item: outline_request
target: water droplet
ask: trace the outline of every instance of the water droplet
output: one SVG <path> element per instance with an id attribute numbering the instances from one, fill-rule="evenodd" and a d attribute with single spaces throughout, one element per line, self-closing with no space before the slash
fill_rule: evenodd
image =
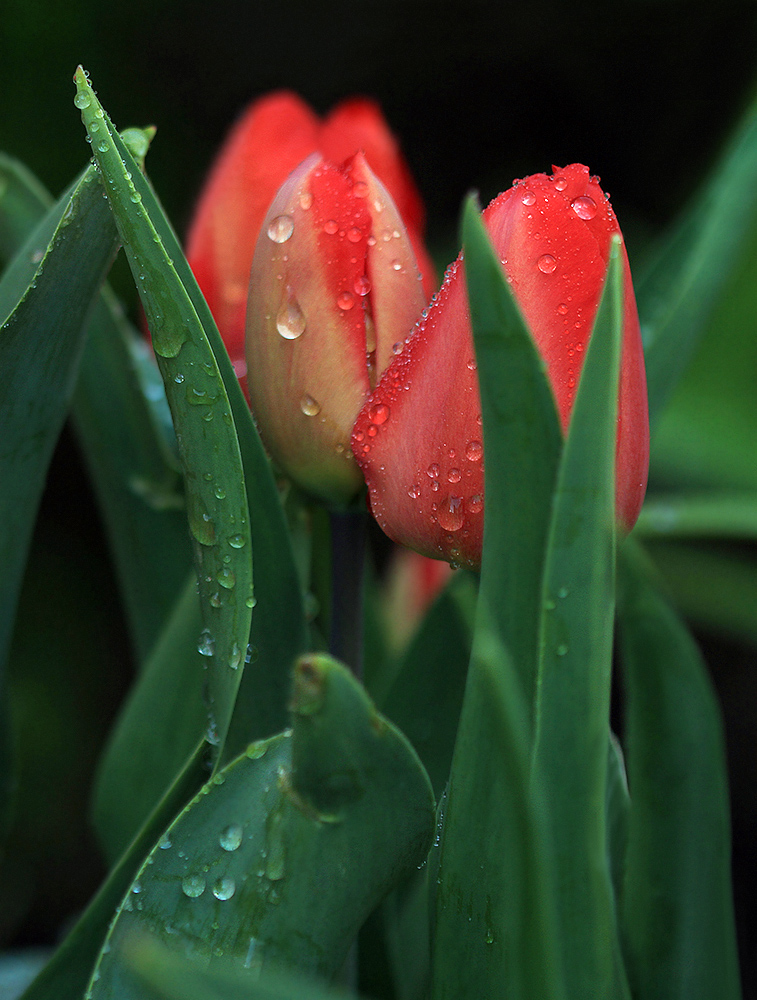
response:
<path id="1" fill-rule="evenodd" d="M 227 566 L 223 566 L 216 576 L 219 584 L 226 589 L 233 589 L 236 582 L 236 578 L 234 572 Z"/>
<path id="2" fill-rule="evenodd" d="M 356 278 L 353 286 L 356 294 L 361 297 L 368 295 L 371 290 L 371 284 L 369 279 L 365 274 Z"/>
<path id="3" fill-rule="evenodd" d="M 281 307 L 276 317 L 276 325 L 278 332 L 284 339 L 295 340 L 303 334 L 306 326 L 306 320 L 303 312 L 288 288 L 289 295 L 287 300 Z"/>
<path id="4" fill-rule="evenodd" d="M 561 657 L 566 655 L 568 651 L 567 645 L 563 643 L 558 645 L 556 649 L 557 655 Z"/>
<path id="5" fill-rule="evenodd" d="M 362 181 L 356 181 L 353 186 L 352 192 L 355 197 L 362 198 L 366 197 L 368 193 L 368 186 L 366 182 Z"/>
<path id="6" fill-rule="evenodd" d="M 172 842 L 168 833 L 165 833 L 161 839 L 158 845 L 161 850 L 169 850 L 172 846 Z"/>
<path id="7" fill-rule="evenodd" d="M 568 311 L 568 307 L 566 303 L 560 303 L 557 307 L 558 314 L 562 315 L 566 315 Z"/>
<path id="8" fill-rule="evenodd" d="M 350 242 L 355 243 L 359 242 L 363 235 L 361 230 L 357 227 L 352 227 L 347 230 L 347 238 Z"/>
<path id="9" fill-rule="evenodd" d="M 536 196 L 532 190 L 525 188 L 521 195 L 521 201 L 523 205 L 527 206 L 531 206 L 535 204 L 536 200 Z"/>
<path id="10" fill-rule="evenodd" d="M 569 592 L 567 587 L 563 586 L 558 591 L 558 598 L 563 599 L 567 597 Z"/>
<path id="11" fill-rule="evenodd" d="M 565 190 L 567 186 L 567 180 L 562 176 L 558 176 L 554 181 L 554 185 L 556 190 L 561 192 Z"/>
<path id="12" fill-rule="evenodd" d="M 443 530 L 450 532 L 456 532 L 461 528 L 464 520 L 463 498 L 458 496 L 448 496 L 439 504 L 439 508 L 437 514 L 438 523 Z"/>
<path id="13" fill-rule="evenodd" d="M 344 311 L 347 311 L 352 309 L 355 303 L 355 299 L 352 293 L 348 291 L 344 291 L 337 297 L 337 304 L 340 309 Z"/>
<path id="14" fill-rule="evenodd" d="M 177 384 L 181 384 L 183 383 L 185 378 L 184 374 L 180 373 L 178 373 L 174 378 L 174 382 Z"/>
<path id="15" fill-rule="evenodd" d="M 250 609 L 255 608 L 256 600 L 251 593 L 245 600 L 245 605 Z"/>
<path id="16" fill-rule="evenodd" d="M 545 610 L 550 611 L 554 610 L 556 606 L 554 600 L 548 598 L 544 600 L 544 606 Z"/>
<path id="17" fill-rule="evenodd" d="M 420 497 L 421 493 L 419 486 L 417 484 L 413 484 L 408 491 L 408 496 L 412 499 L 417 499 Z"/>
<path id="18" fill-rule="evenodd" d="M 378 403 L 370 407 L 368 413 L 369 420 L 373 421 L 373 424 L 380 425 L 384 424 L 390 418 L 390 409 L 388 405 L 382 403 Z"/>
<path id="19" fill-rule="evenodd" d="M 467 368 L 472 371 L 477 371 L 477 363 L 475 358 L 470 358 L 467 363 Z"/>
<path id="20" fill-rule="evenodd" d="M 238 849 L 241 844 L 243 837 L 243 829 L 241 825 L 235 823 L 227 826 L 223 829 L 219 837 L 219 843 L 223 851 L 232 852 Z"/>
<path id="21" fill-rule="evenodd" d="M 208 629 L 203 629 L 198 640 L 197 651 L 203 656 L 210 657 L 214 655 L 215 651 L 215 642 L 214 638 Z"/>
<path id="22" fill-rule="evenodd" d="M 402 342 L 395 342 L 392 346 L 392 354 L 396 356 L 402 353 L 404 346 Z"/>
<path id="23" fill-rule="evenodd" d="M 235 534 L 230 536 L 228 540 L 229 544 L 232 548 L 239 549 L 243 548 L 245 546 L 246 542 L 245 536 L 241 534 Z"/>
<path id="24" fill-rule="evenodd" d="M 580 196 L 572 201 L 571 206 L 576 215 L 583 220 L 590 220 L 596 215 L 597 207 L 593 199 L 589 196 Z"/>
<path id="25" fill-rule="evenodd" d="M 486 935 L 486 943 L 490 945 L 494 943 L 495 938 L 492 930 L 488 928 Z"/>
<path id="26" fill-rule="evenodd" d="M 267 753 L 268 747 L 268 743 L 265 741 L 258 741 L 249 745 L 245 753 L 246 757 L 249 759 L 260 759 Z"/>
<path id="27" fill-rule="evenodd" d="M 392 261 L 391 266 L 394 271 L 401 271 L 402 269 L 402 265 L 400 261 L 396 259 Z"/>
<path id="28" fill-rule="evenodd" d="M 74 103 L 77 108 L 82 110 L 88 108 L 91 103 L 90 95 L 85 91 L 79 91 L 74 98 Z"/>
<path id="29" fill-rule="evenodd" d="M 226 493 L 224 489 L 217 485 L 214 491 L 214 494 L 217 499 L 222 500 L 226 498 Z"/>
<path id="30" fill-rule="evenodd" d="M 300 194 L 299 201 L 300 207 L 305 211 L 309 210 L 312 205 L 313 199 L 312 193 L 308 191 L 305 191 Z"/>
<path id="31" fill-rule="evenodd" d="M 466 502 L 466 510 L 470 513 L 475 514 L 480 513 L 483 508 L 483 497 L 479 494 L 475 494 Z"/>
<path id="32" fill-rule="evenodd" d="M 427 469 L 427 474 L 430 478 L 434 479 L 438 478 L 440 470 L 438 463 L 431 463 Z"/>
<path id="33" fill-rule="evenodd" d="M 130 199 L 131 203 L 136 204 L 140 203 L 142 199 L 141 195 L 137 190 L 132 190 L 130 194 Z"/>
<path id="34" fill-rule="evenodd" d="M 214 592 L 209 599 L 211 606 L 215 608 L 220 608 L 222 605 L 222 600 L 219 592 Z"/>
<path id="35" fill-rule="evenodd" d="M 131 888 L 131 892 L 135 894 L 140 894 L 142 891 L 142 886 L 141 882 L 137 880 L 133 884 Z"/>
<path id="36" fill-rule="evenodd" d="M 275 243 L 282 244 L 288 241 L 292 236 L 294 229 L 294 221 L 290 215 L 279 215 L 270 222 L 267 231 L 268 237 Z"/>
<path id="37" fill-rule="evenodd" d="M 335 220 L 331 219 L 326 221 L 324 225 L 324 232 L 329 235 L 333 235 L 337 233 L 339 228 L 338 224 Z"/>
<path id="38" fill-rule="evenodd" d="M 300 407 L 301 411 L 305 416 L 312 417 L 318 415 L 321 410 L 321 405 L 311 396 L 305 393 L 300 400 Z"/>
<path id="39" fill-rule="evenodd" d="M 223 901 L 230 899 L 234 895 L 236 887 L 235 882 L 231 877 L 224 877 L 216 880 L 213 886 L 213 894 L 218 900 Z"/>
<path id="40" fill-rule="evenodd" d="M 483 453 L 483 447 L 481 442 L 477 440 L 472 440 L 467 443 L 465 450 L 465 458 L 472 462 L 477 462 L 481 460 Z"/>
<path id="41" fill-rule="evenodd" d="M 238 644 L 234 642 L 231 649 L 229 659 L 229 667 L 233 670 L 237 670 L 242 661 L 242 652 Z"/>
<path id="42" fill-rule="evenodd" d="M 556 268 L 556 260 L 551 254 L 544 254 L 538 258 L 537 265 L 539 270 L 546 274 L 552 273 Z"/>
<path id="43" fill-rule="evenodd" d="M 197 898 L 202 895 L 205 890 L 206 882 L 204 876 L 197 874 L 185 876 L 182 881 L 182 889 L 185 895 L 191 898 Z"/>
<path id="44" fill-rule="evenodd" d="M 451 468 L 448 473 L 447 479 L 451 484 L 455 484 L 461 481 L 461 474 L 459 469 L 455 468 Z"/>

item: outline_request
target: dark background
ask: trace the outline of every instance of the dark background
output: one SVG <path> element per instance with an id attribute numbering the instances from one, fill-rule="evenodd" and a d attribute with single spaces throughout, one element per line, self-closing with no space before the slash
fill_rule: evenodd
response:
<path id="1" fill-rule="evenodd" d="M 82 63 L 117 126 L 157 124 L 159 130 L 148 157 L 149 173 L 179 233 L 186 229 L 203 176 L 230 123 L 250 99 L 273 88 L 292 87 L 322 112 L 354 92 L 376 97 L 399 138 L 428 208 L 430 245 L 442 267 L 457 253 L 457 216 L 463 195 L 476 187 L 485 202 L 520 176 L 580 160 L 601 176 L 624 230 L 632 266 L 696 188 L 753 93 L 757 79 L 757 5 L 752 2 L 689 3 L 672 0 L 561 3 L 457 2 L 210 2 L 26 2 L 5 0 L 0 18 L 0 147 L 25 162 L 56 195 L 84 165 L 89 154 L 73 95 L 72 73 Z M 71 438 L 66 433 L 55 458 L 27 575 L 25 595 L 51 594 L 44 623 L 22 601 L 13 679 L 22 766 L 22 791 L 13 867 L 0 870 L 0 944 L 7 947 L 54 941 L 66 919 L 87 901 L 103 873 L 86 821 L 86 797 L 96 753 L 131 675 L 130 653 L 89 489 Z M 736 899 L 748 996 L 755 996 L 755 783 L 754 734 L 757 723 L 756 638 L 699 622 L 699 636 L 724 704 L 733 790 Z M 133 307 L 134 295 L 124 266 L 114 280 Z M 51 649 L 45 636 L 65 637 Z"/>

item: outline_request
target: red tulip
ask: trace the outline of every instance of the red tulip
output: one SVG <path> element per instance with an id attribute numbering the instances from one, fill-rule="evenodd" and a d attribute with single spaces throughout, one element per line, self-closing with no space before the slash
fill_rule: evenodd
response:
<path id="1" fill-rule="evenodd" d="M 362 149 L 371 168 L 389 192 L 406 227 L 423 277 L 427 299 L 435 289 L 433 268 L 423 245 L 424 209 L 408 169 L 378 107 L 367 99 L 353 99 L 340 104 L 323 122 L 294 94 L 279 91 L 253 103 L 235 126 L 220 153 L 201 196 L 187 241 L 187 258 L 215 318 L 238 375 L 245 373 L 244 338 L 248 282 L 254 249 L 266 210 L 289 174 L 310 155 L 318 151 L 329 161 L 339 164 Z"/>
<path id="2" fill-rule="evenodd" d="M 251 268 L 247 322 L 247 353 L 250 400 L 264 443 L 280 467 L 302 488 L 324 500 L 339 503 L 351 499 L 364 483 L 349 446 L 354 419 L 393 356 L 394 345 L 403 340 L 419 317 L 426 301 L 409 237 L 391 197 L 370 168 L 361 152 L 337 166 L 314 154 L 290 175 L 265 215 Z"/>
<path id="3" fill-rule="evenodd" d="M 422 553 L 472 567 L 480 566 L 483 531 L 484 472 L 479 392 L 461 255 L 448 271 L 440 291 L 360 413 L 353 432 L 352 448 L 367 480 L 373 514 L 388 536 Z M 563 431 L 567 430 L 587 342 L 593 326 L 606 273 L 612 236 L 620 232 L 616 218 L 598 183 L 585 166 L 575 164 L 548 175 L 532 175 L 495 199 L 482 215 L 517 300 L 546 365 Z M 630 530 L 638 516 L 646 487 L 649 441 L 645 375 L 639 325 L 627 259 L 624 249 L 625 295 L 616 461 L 616 514 L 621 525 Z"/>

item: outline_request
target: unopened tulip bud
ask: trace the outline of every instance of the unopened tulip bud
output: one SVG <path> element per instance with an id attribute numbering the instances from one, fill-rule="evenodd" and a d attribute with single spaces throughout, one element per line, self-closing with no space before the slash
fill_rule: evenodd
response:
<path id="1" fill-rule="evenodd" d="M 476 568 L 480 565 L 483 535 L 484 461 L 480 401 L 462 254 L 448 271 L 440 291 L 360 413 L 353 432 L 352 447 L 367 480 L 372 511 L 389 537 L 422 553 Z M 595 320 L 607 270 L 612 237 L 620 232 L 615 215 L 597 180 L 584 166 L 576 165 L 529 177 L 495 199 L 482 215 L 519 306 L 545 362 L 563 432 L 567 431 L 588 340 Z M 649 436 L 645 374 L 638 317 L 627 258 L 623 249 L 625 295 L 616 456 L 616 515 L 626 530 L 634 525 L 644 497 L 648 470 Z"/>
<path id="2" fill-rule="evenodd" d="M 246 342 L 247 374 L 251 405 L 264 442 L 280 468 L 302 488 L 325 501 L 340 503 L 350 500 L 364 483 L 349 446 L 354 419 L 393 356 L 394 345 L 406 338 L 426 303 L 411 240 L 391 198 L 360 152 L 338 166 L 313 155 L 295 170 L 281 188 L 265 216 L 256 247 L 250 278 Z"/>

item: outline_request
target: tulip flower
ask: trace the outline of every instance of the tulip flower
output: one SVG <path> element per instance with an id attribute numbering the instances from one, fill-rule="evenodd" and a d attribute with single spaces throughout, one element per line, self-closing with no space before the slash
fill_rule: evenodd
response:
<path id="1" fill-rule="evenodd" d="M 187 241 L 187 258 L 212 312 L 238 375 L 245 376 L 244 333 L 249 274 L 254 250 L 266 210 L 289 174 L 311 154 L 319 151 L 328 162 L 340 163 L 362 150 L 369 165 L 387 189 L 403 221 L 423 276 L 427 300 L 436 289 L 433 268 L 423 244 L 424 209 L 411 175 L 377 105 L 366 99 L 352 99 L 342 103 L 322 122 L 304 102 L 289 92 L 276 92 L 251 104 L 231 133 L 219 155 L 200 198 Z"/>
<path id="2" fill-rule="evenodd" d="M 462 256 L 447 271 L 441 290 L 388 369 L 358 417 L 351 444 L 367 481 L 372 510 L 383 530 L 395 540 L 425 554 L 475 568 L 480 565 L 483 534 L 484 463 L 480 402 Z M 483 218 L 522 313 L 545 362 L 563 432 L 567 431 L 585 350 L 597 312 L 607 268 L 612 235 L 620 233 L 616 217 L 598 182 L 583 165 L 574 165 L 529 177 L 498 197 L 484 211 Z M 630 529 L 638 516 L 646 487 L 649 441 L 645 375 L 639 325 L 627 259 L 624 249 L 625 294 L 616 460 L 616 516 L 623 528 Z"/>
<path id="3" fill-rule="evenodd" d="M 247 340 L 248 384 L 251 404 L 263 441 L 280 468 L 303 489 L 326 501 L 339 503 L 350 500 L 364 484 L 349 445 L 355 418 L 396 349 L 419 317 L 426 301 L 411 240 L 391 197 L 369 166 L 364 155 L 359 152 L 338 166 L 314 154 L 290 175 L 266 213 L 256 247 L 250 277 Z"/>

